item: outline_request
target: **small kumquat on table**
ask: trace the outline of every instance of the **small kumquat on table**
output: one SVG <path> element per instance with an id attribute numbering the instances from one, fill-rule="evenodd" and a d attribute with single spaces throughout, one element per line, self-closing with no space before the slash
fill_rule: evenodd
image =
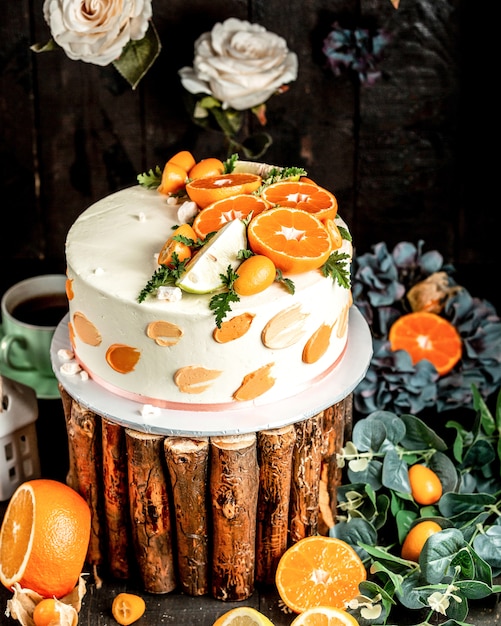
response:
<path id="1" fill-rule="evenodd" d="M 439 477 L 433 470 L 426 466 L 421 464 L 414 464 L 409 468 L 408 472 L 412 495 L 417 503 L 423 505 L 429 505 L 437 503 L 442 496 L 443 488 Z"/>
<path id="2" fill-rule="evenodd" d="M 404 540 L 401 550 L 401 555 L 404 559 L 417 562 L 419 561 L 419 557 L 425 543 L 430 536 L 442 530 L 441 526 L 436 522 L 432 520 L 425 520 L 418 523 L 410 529 Z"/>

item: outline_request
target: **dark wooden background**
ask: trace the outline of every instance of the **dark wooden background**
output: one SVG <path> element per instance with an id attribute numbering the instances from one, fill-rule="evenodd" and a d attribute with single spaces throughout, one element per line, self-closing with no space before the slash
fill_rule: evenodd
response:
<path id="1" fill-rule="evenodd" d="M 275 140 L 263 160 L 280 165 L 301 165 L 311 176 L 337 194 L 341 214 L 351 226 L 357 253 L 367 252 L 374 243 L 424 240 L 427 249 L 439 249 L 458 270 L 458 278 L 476 296 L 488 298 L 498 307 L 498 291 L 491 280 L 498 267 L 499 210 L 494 202 L 494 162 L 487 147 L 494 137 L 492 88 L 496 77 L 487 71 L 495 43 L 485 33 L 489 19 L 479 3 L 468 0 L 402 0 L 396 11 L 389 0 L 295 0 L 285 3 L 274 0 L 153 0 L 153 19 L 163 45 L 159 59 L 134 92 L 111 66 L 106 68 L 69 60 L 62 51 L 34 54 L 29 45 L 48 41 L 50 34 L 43 18 L 42 0 L 16 0 L 3 3 L 0 24 L 0 157 L 2 290 L 22 276 L 64 270 L 65 235 L 76 217 L 92 202 L 113 191 L 135 183 L 137 174 L 164 162 L 178 149 L 190 149 L 197 159 L 213 156 L 226 157 L 226 148 L 219 135 L 192 124 L 183 104 L 183 91 L 177 73 L 180 67 L 192 64 L 194 39 L 230 15 L 258 23 L 284 37 L 299 59 L 299 75 L 287 93 L 269 99 L 267 130 Z M 384 75 L 373 87 L 361 84 L 351 72 L 336 78 L 327 66 L 321 45 L 336 20 L 344 27 L 384 29 L 393 37 L 379 66 Z"/>

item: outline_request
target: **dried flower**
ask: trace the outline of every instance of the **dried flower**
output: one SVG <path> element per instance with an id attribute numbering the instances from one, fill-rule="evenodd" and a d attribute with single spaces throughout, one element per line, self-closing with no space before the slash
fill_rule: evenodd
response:
<path id="1" fill-rule="evenodd" d="M 336 22 L 332 25 L 333 29 L 324 40 L 322 50 L 334 75 L 339 76 L 343 71 L 350 70 L 355 71 L 361 83 L 374 84 L 382 73 L 377 69 L 377 65 L 381 58 L 383 50 L 390 40 L 389 35 L 381 30 L 377 30 L 373 33 L 367 29 L 358 28 L 353 30 L 344 29 Z"/>

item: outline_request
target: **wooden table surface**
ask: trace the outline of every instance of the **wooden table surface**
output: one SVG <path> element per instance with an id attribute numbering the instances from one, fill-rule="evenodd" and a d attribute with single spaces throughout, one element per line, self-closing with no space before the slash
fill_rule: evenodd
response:
<path id="1" fill-rule="evenodd" d="M 269 618 L 275 626 L 289 626 L 296 615 L 285 613 L 281 610 L 277 593 L 273 588 L 257 588 L 254 593 L 248 600 L 241 602 L 224 602 L 212 599 L 210 596 L 192 597 L 176 592 L 155 595 L 143 592 L 140 583 L 130 580 L 126 582 L 105 579 L 99 587 L 88 569 L 89 574 L 87 578 L 87 590 L 79 617 L 79 626 L 112 626 L 116 623 L 111 614 L 112 599 L 120 592 L 127 591 L 141 595 L 146 602 L 146 611 L 142 618 L 136 622 L 134 626 L 159 626 L 171 624 L 177 626 L 211 626 L 218 617 L 232 608 L 239 606 L 251 606 L 259 610 Z M 39 401 L 40 411 L 37 423 L 37 431 L 42 472 L 43 477 L 64 481 L 67 469 L 66 436 L 64 418 L 60 400 Z M 501 598 L 493 596 L 484 600 L 470 603 L 470 611 L 467 622 L 474 626 L 499 626 L 501 622 Z M 6 601 L 13 595 L 0 585 L 0 626 L 14 626 L 20 622 L 5 616 Z M 414 611 L 395 616 L 395 625 L 404 626 L 419 623 L 423 616 Z M 3 517 L 8 501 L 0 502 L 0 520 Z"/>

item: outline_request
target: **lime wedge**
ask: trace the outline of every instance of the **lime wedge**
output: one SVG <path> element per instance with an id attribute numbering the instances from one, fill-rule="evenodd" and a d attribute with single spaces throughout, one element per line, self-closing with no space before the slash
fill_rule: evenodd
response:
<path id="1" fill-rule="evenodd" d="M 236 219 L 225 224 L 192 258 L 187 264 L 184 272 L 176 282 L 177 286 L 187 292 L 198 294 L 210 293 L 222 287 L 221 274 L 226 275 L 229 264 L 235 270 L 242 262 L 237 257 L 238 252 L 247 247 L 246 227 L 243 221 Z"/>

